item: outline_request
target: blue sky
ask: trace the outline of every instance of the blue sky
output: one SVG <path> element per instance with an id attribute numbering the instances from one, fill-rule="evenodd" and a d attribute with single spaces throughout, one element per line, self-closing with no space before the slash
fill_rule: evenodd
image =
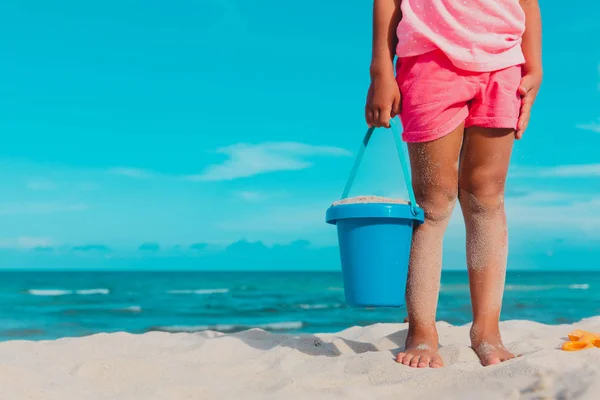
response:
<path id="1" fill-rule="evenodd" d="M 58 2 L 6 0 L 0 6 L 2 43 L 0 125 L 3 140 L 0 149 L 0 268 L 300 268 L 338 269 L 335 229 L 323 223 L 325 208 L 339 196 L 364 129 L 363 110 L 370 52 L 370 2 L 310 1 L 295 3 L 266 0 L 258 3 L 237 0 L 173 1 L 109 0 L 99 3 L 64 0 Z M 507 209 L 511 231 L 511 268 L 594 268 L 597 264 L 600 246 L 600 48 L 597 44 L 600 6 L 590 1 L 569 3 L 569 10 L 543 4 L 545 79 L 528 132 L 515 149 L 508 187 Z M 403 188 L 389 135 L 381 131 L 367 155 L 354 194 L 392 194 Z M 458 213 L 451 223 L 446 242 L 445 268 L 464 268 L 464 235 Z"/>

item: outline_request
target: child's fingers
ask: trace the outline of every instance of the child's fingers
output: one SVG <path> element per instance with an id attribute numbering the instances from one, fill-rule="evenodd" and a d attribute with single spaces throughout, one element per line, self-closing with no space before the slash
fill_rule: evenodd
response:
<path id="1" fill-rule="evenodd" d="M 531 87 L 523 85 L 523 83 L 522 83 L 518 90 L 520 95 L 524 98 L 531 89 Z"/>
<path id="2" fill-rule="evenodd" d="M 522 97 L 520 114 L 517 126 L 517 131 L 515 135 L 516 140 L 521 139 L 528 126 L 531 110 L 536 94 L 536 90 L 534 90 L 539 85 L 539 81 L 534 75 L 528 74 L 522 78 L 518 91 Z"/>
<path id="3" fill-rule="evenodd" d="M 368 103 L 365 107 L 365 117 L 368 127 L 372 127 L 373 125 L 373 113 L 371 108 Z"/>
<path id="4" fill-rule="evenodd" d="M 517 140 L 521 139 L 527 127 L 529 119 L 529 114 L 527 113 L 522 113 L 518 121 L 517 127 L 517 131 L 515 135 L 515 137 Z"/>
<path id="5" fill-rule="evenodd" d="M 524 122 L 523 124 L 521 136 L 522 136 L 525 131 L 527 130 L 529 120 L 529 116 Z"/>
<path id="6" fill-rule="evenodd" d="M 379 118 L 380 113 L 378 107 L 377 109 L 376 107 L 372 109 L 373 117 L 372 116 L 373 126 L 380 127 Z"/>
<path id="7" fill-rule="evenodd" d="M 520 119 L 522 119 L 523 124 L 524 123 L 529 120 L 530 113 L 531 109 L 531 104 L 527 102 L 524 102 L 521 108 Z"/>
<path id="8" fill-rule="evenodd" d="M 391 106 L 385 106 L 381 111 L 379 115 L 379 122 L 380 126 L 382 126 L 388 128 L 390 127 L 391 111 L 392 110 Z"/>
<path id="9" fill-rule="evenodd" d="M 522 138 L 524 131 L 520 129 L 515 133 L 515 138 L 516 140 L 520 140 Z"/>
<path id="10" fill-rule="evenodd" d="M 395 116 L 400 114 L 401 106 L 401 97 L 399 96 L 395 98 L 392 105 L 391 118 L 395 117 Z"/>
<path id="11" fill-rule="evenodd" d="M 515 136 L 517 140 L 521 138 L 523 135 L 526 128 L 526 121 L 528 117 L 528 116 L 523 115 L 519 120 L 518 122 L 517 131 Z"/>
<path id="12" fill-rule="evenodd" d="M 532 105 L 532 101 L 531 96 L 526 95 L 522 100 L 522 102 L 520 114 L 517 127 L 517 131 L 516 138 L 520 139 L 527 127 L 530 116 Z"/>
<path id="13" fill-rule="evenodd" d="M 534 85 L 534 77 L 531 75 L 525 75 L 522 79 L 520 83 L 519 90 L 519 92 L 523 97 L 527 95 L 527 93 L 533 89 Z"/>
<path id="14" fill-rule="evenodd" d="M 527 93 L 527 89 L 525 87 L 521 86 L 520 86 L 518 90 L 519 93 L 522 97 L 526 95 Z"/>

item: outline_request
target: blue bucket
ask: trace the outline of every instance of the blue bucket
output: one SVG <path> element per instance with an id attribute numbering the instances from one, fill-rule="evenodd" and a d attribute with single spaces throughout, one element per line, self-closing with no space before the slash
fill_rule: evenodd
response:
<path id="1" fill-rule="evenodd" d="M 405 293 L 413 229 L 415 225 L 424 222 L 424 212 L 416 203 L 402 141 L 396 127 L 396 122 L 392 119 L 391 126 L 409 195 L 410 204 L 380 203 L 346 204 L 332 206 L 326 212 L 326 222 L 337 226 L 338 237 L 346 301 L 351 307 L 399 307 L 405 305 Z M 375 129 L 371 127 L 366 134 L 341 199 L 347 198 L 367 146 Z"/>

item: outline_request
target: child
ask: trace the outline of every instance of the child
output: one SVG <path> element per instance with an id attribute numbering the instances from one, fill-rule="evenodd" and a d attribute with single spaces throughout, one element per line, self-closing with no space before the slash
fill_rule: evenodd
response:
<path id="1" fill-rule="evenodd" d="M 507 232 L 504 205 L 505 180 L 514 139 L 520 139 L 528 125 L 530 111 L 542 79 L 541 50 L 541 18 L 537 0 L 374 0 L 373 45 L 370 86 L 366 106 L 366 121 L 371 126 L 389 126 L 389 119 L 399 113 L 404 129 L 403 138 L 408 144 L 417 203 L 425 210 L 426 220 L 414 232 L 407 288 L 407 303 L 409 327 L 405 350 L 397 355 L 397 362 L 413 367 L 443 367 L 443 361 L 438 352 L 438 338 L 435 321 L 440 281 L 443 236 L 457 198 L 463 212 L 467 237 L 467 259 L 472 303 L 473 323 L 470 334 L 472 347 L 484 365 L 496 364 L 514 357 L 503 345 L 498 327 L 504 286 L 507 255 Z M 393 58 L 396 54 L 398 59 L 394 78 Z"/>

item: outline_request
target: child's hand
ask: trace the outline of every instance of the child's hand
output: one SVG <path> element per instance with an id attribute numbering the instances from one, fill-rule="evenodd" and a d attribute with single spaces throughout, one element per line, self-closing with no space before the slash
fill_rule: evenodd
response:
<path id="1" fill-rule="evenodd" d="M 365 113 L 366 121 L 369 127 L 390 127 L 390 119 L 394 117 L 400 113 L 401 99 L 400 90 L 392 72 L 390 75 L 382 75 L 373 77 L 368 91 L 367 100 L 365 108 Z"/>
<path id="2" fill-rule="evenodd" d="M 521 139 L 528 125 L 532 106 L 537 96 L 542 79 L 542 71 L 527 72 L 522 78 L 519 88 L 519 93 L 522 97 L 522 103 L 517 127 L 517 131 L 514 136 L 517 140 Z"/>

